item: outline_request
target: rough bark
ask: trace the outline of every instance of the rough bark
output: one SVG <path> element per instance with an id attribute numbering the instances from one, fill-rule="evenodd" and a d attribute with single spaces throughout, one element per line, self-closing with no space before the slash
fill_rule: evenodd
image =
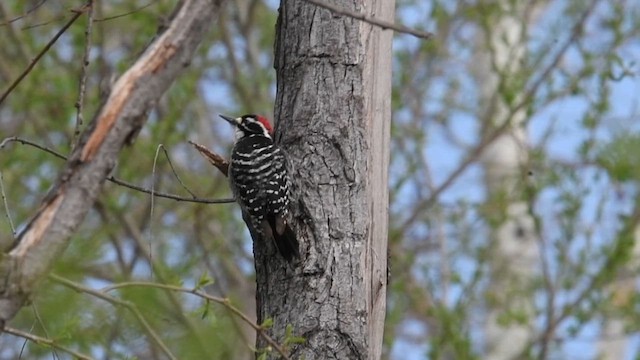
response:
<path id="1" fill-rule="evenodd" d="M 20 308 L 26 304 L 37 283 L 46 273 L 55 259 L 67 246 L 71 236 L 93 204 L 106 177 L 116 164 L 119 152 L 125 143 L 133 140 L 145 122 L 147 114 L 176 77 L 188 66 L 195 50 L 210 26 L 222 0 L 188 0 L 182 2 L 174 13 L 170 24 L 150 45 L 131 68 L 115 83 L 109 97 L 82 135 L 78 145 L 73 151 L 55 183 L 28 225 L 11 247 L 3 250 L 0 260 L 0 325 L 13 318 Z"/>
<path id="2" fill-rule="evenodd" d="M 300 240 L 302 257 L 300 263 L 289 266 L 277 256 L 273 244 L 254 242 L 257 278 L 257 310 L 259 323 L 270 317 L 274 322 L 269 334 L 282 342 L 288 323 L 293 327 L 293 335 L 304 337 L 305 343 L 291 348 L 291 358 L 318 359 L 376 359 L 380 357 L 386 297 L 387 189 L 387 179 L 391 86 L 391 33 L 299 0 L 282 0 L 277 27 L 275 66 L 277 73 L 276 124 L 277 140 L 288 153 L 296 186 L 293 214 L 293 222 Z M 343 7 L 387 20 L 393 19 L 394 2 L 387 0 L 346 0 L 338 3 Z M 258 348 L 265 347 L 259 339 Z"/>

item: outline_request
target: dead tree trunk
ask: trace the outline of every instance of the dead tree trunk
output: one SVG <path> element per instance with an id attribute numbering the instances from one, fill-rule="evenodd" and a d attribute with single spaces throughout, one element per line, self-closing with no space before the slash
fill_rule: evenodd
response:
<path id="1" fill-rule="evenodd" d="M 292 167 L 292 176 L 297 188 L 294 215 L 294 224 L 301 243 L 302 262 L 290 267 L 281 259 L 275 260 L 275 249 L 269 244 L 255 241 L 258 322 L 271 318 L 274 322 L 270 334 L 283 343 L 287 325 L 292 325 L 293 335 L 305 338 L 305 343 L 292 348 L 291 357 L 308 359 L 376 359 L 380 356 L 386 300 L 387 224 L 387 181 L 391 88 L 391 33 L 362 22 L 298 0 L 282 0 L 276 34 L 275 65 L 277 76 L 277 95 L 275 109 L 277 124 L 277 140 L 288 153 Z M 340 7 L 390 21 L 394 13 L 394 1 L 386 0 L 340 1 Z M 266 346 L 258 339 L 258 349 Z"/>

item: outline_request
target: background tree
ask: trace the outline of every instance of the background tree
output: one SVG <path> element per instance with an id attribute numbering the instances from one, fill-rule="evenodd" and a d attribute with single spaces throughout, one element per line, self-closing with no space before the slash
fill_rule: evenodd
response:
<path id="1" fill-rule="evenodd" d="M 489 350 L 485 328 L 497 285 L 491 273 L 499 259 L 489 240 L 499 232 L 512 203 L 526 203 L 539 253 L 528 290 L 502 289 L 516 300 L 533 300 L 533 313 L 505 312 L 497 325 L 530 327 L 530 336 L 520 353 L 532 358 L 596 358 L 599 353 L 615 356 L 611 345 L 631 358 L 637 355 L 627 341 L 634 341 L 637 328 L 636 290 L 637 264 L 632 258 L 638 219 L 638 110 L 634 94 L 640 90 L 634 59 L 638 58 L 638 4 L 632 1 L 598 1 L 556 0 L 519 3 L 524 7 L 496 6 L 494 1 L 461 2 L 405 0 L 397 3 L 395 22 L 435 34 L 428 40 L 395 33 L 394 40 L 390 178 L 390 272 L 383 359 L 487 358 Z M 255 278 L 250 238 L 235 205 L 213 205 L 160 198 L 108 182 L 56 263 L 51 277 L 43 280 L 29 305 L 7 324 L 18 335 L 0 334 L 0 359 L 66 357 L 65 351 L 24 340 L 24 336 L 37 336 L 96 358 L 164 358 L 158 339 L 178 358 L 246 358 L 254 350 L 255 330 L 214 299 L 178 292 L 175 287 L 223 298 L 251 317 L 255 310 Z M 230 196 L 226 180 L 186 142 L 192 140 L 225 155 L 232 135 L 216 114 L 261 113 L 270 116 L 275 100 L 274 44 L 278 2 L 269 0 L 229 1 L 183 74 L 149 112 L 149 119 L 132 146 L 126 147 L 111 175 L 150 190 L 193 198 L 176 177 L 199 199 L 224 199 Z M 0 135 L 23 137 L 67 155 L 76 141 L 77 108 L 82 78 L 86 77 L 79 130 L 84 130 L 118 77 L 128 69 L 169 19 L 176 2 L 162 1 L 95 1 L 93 12 L 80 15 L 0 106 Z M 527 137 L 513 191 L 506 198 L 487 192 L 484 169 L 491 144 L 501 137 L 487 136 L 500 119 L 487 119 L 486 85 L 477 75 L 483 56 L 496 59 L 499 48 L 477 40 L 499 32 L 499 19 L 511 18 L 521 26 L 522 61 L 506 71 L 492 63 L 494 81 L 507 85 L 494 90 L 509 112 L 525 109 L 521 130 Z M 4 92 L 70 18 L 83 2 L 1 1 L 0 12 L 0 92 Z M 3 216 L 8 212 L 17 232 L 24 228 L 64 163 L 46 151 L 8 141 L 0 152 L 0 169 L 4 191 Z M 12 242 L 10 218 L 2 218 L 2 245 Z M 305 10 L 323 20 L 331 13 L 304 6 Z M 280 130 L 285 146 L 293 146 L 288 127 Z M 329 2 L 337 6 L 365 12 L 349 3 Z M 300 118 L 284 116 L 285 107 L 277 106 L 278 119 Z M 89 63 L 83 76 L 82 59 L 87 52 Z M 342 15 L 332 14 L 330 22 L 346 21 Z M 138 281 L 153 282 L 156 288 L 133 284 Z M 96 301 L 96 296 L 107 296 L 116 302 Z M 299 335 L 300 326 L 294 324 L 291 335 Z"/>

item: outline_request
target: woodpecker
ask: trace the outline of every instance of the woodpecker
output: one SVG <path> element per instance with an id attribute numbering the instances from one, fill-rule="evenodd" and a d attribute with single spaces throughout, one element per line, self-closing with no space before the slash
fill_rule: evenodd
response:
<path id="1" fill-rule="evenodd" d="M 294 233 L 287 222 L 289 208 L 291 185 L 284 153 L 273 141 L 273 129 L 267 118 L 257 115 L 250 114 L 235 118 L 220 114 L 221 118 L 232 124 L 235 128 L 235 141 L 232 151 L 228 174 L 231 188 L 235 198 L 250 224 L 265 240 L 273 241 L 282 257 L 290 263 L 294 257 L 299 257 L 299 244 Z"/>

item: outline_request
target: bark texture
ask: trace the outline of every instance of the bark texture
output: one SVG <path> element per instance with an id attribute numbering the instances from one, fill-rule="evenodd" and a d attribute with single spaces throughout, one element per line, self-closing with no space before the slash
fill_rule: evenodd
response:
<path id="1" fill-rule="evenodd" d="M 30 223 L 11 247 L 3 250 L 0 260 L 0 325 L 13 318 L 20 308 L 25 305 L 39 280 L 44 277 L 55 259 L 67 246 L 71 236 L 93 204 L 106 177 L 116 164 L 118 155 L 124 144 L 134 139 L 145 122 L 148 112 L 174 80 L 190 62 L 192 55 L 209 28 L 222 0 L 187 0 L 180 3 L 168 27 L 149 46 L 136 62 L 115 84 L 108 99 L 81 136 L 79 144 L 73 151 L 50 192 L 46 196 Z"/>
<path id="2" fill-rule="evenodd" d="M 387 224 L 388 191 L 387 182 L 391 88 L 391 33 L 302 1 L 282 0 L 277 27 L 275 66 L 277 72 L 276 139 L 289 155 L 293 180 L 296 185 L 293 215 L 293 223 L 301 243 L 301 262 L 290 267 L 277 255 L 273 245 L 258 241 L 254 242 L 257 278 L 257 308 L 259 322 L 271 317 L 275 322 L 269 333 L 282 343 L 288 323 L 292 326 L 294 335 L 304 337 L 306 342 L 292 348 L 291 357 L 297 359 L 376 359 L 380 357 L 386 300 Z M 387 0 L 346 0 L 337 2 L 342 7 L 387 20 L 393 20 L 394 2 Z M 265 345 L 258 339 L 258 348 Z"/>

